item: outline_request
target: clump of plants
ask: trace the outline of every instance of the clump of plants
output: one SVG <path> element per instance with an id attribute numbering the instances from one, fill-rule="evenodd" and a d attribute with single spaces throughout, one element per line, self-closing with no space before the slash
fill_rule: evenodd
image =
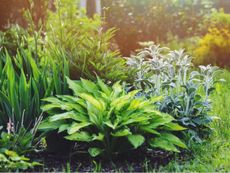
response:
<path id="1" fill-rule="evenodd" d="M 41 115 L 40 105 L 42 104 L 40 100 L 45 97 L 55 94 L 66 93 L 65 87 L 65 82 L 62 78 L 63 73 L 68 76 L 68 64 L 64 62 L 65 66 L 61 68 L 50 61 L 47 61 L 41 65 L 34 60 L 33 55 L 31 51 L 27 49 L 20 49 L 20 52 L 17 53 L 15 57 L 9 55 L 7 51 L 1 50 L 0 63 L 0 96 L 1 94 L 0 103 L 0 125 L 5 126 L 9 119 L 13 120 L 16 122 L 20 122 L 23 120 L 25 126 L 28 127 Z M 53 69 L 49 70 L 50 66 Z M 49 72 L 52 71 L 52 73 Z"/>
<path id="2" fill-rule="evenodd" d="M 30 151 L 33 150 L 34 140 L 32 139 L 36 136 L 35 135 L 37 128 L 38 122 L 31 131 L 28 131 L 22 126 L 18 128 L 11 120 L 7 125 L 7 132 L 1 131 L 0 141 L 0 171 L 16 171 L 27 170 L 36 166 L 42 165 L 37 162 L 31 162 L 29 158 L 22 156 L 22 154 L 26 154 Z M 0 127 L 0 130 L 2 130 L 3 127 Z"/>
<path id="3" fill-rule="evenodd" d="M 203 137 L 207 135 L 210 131 L 209 124 L 216 117 L 210 115 L 211 103 L 209 97 L 212 91 L 215 90 L 215 83 L 219 81 L 215 79 L 215 74 L 219 71 L 217 67 L 207 66 L 201 66 L 197 69 L 193 67 L 192 59 L 189 55 L 185 54 L 183 50 L 176 51 L 172 51 L 165 47 L 161 47 L 158 45 L 153 45 L 143 50 L 138 54 L 128 58 L 128 63 L 130 67 L 137 70 L 134 82 L 132 85 L 135 89 L 141 89 L 141 94 L 147 97 L 163 95 L 164 99 L 158 102 L 158 107 L 160 111 L 168 113 L 178 120 L 179 124 L 187 128 L 187 131 L 184 133 L 188 141 L 193 140 L 201 142 Z"/>
<path id="4" fill-rule="evenodd" d="M 16 171 L 27 170 L 31 168 L 33 168 L 40 165 L 38 162 L 31 162 L 29 158 L 23 156 L 19 156 L 16 152 L 7 150 L 3 151 L 5 152 L 0 152 L 0 171 L 4 172 L 5 171 Z"/>
<path id="5" fill-rule="evenodd" d="M 136 97 L 139 91 L 135 90 L 128 92 L 125 89 L 118 81 L 111 87 L 105 84 L 102 80 L 98 78 L 96 83 L 83 79 L 80 81 L 73 81 L 68 79 L 69 88 L 73 91 L 74 96 L 66 95 L 58 95 L 55 97 L 50 97 L 42 100 L 49 102 L 41 108 L 43 111 L 48 113 L 49 115 L 39 127 L 40 130 L 49 131 L 58 130 L 58 133 L 65 132 L 65 139 L 87 144 L 86 148 L 91 156 L 95 157 L 102 154 L 111 157 L 115 154 L 145 146 L 149 148 L 158 148 L 169 151 L 179 152 L 178 147 L 186 148 L 186 145 L 177 137 L 172 132 L 177 131 L 184 130 L 184 128 L 178 125 L 173 117 L 159 111 L 155 108 L 154 103 L 160 98 L 156 97 L 151 97 L 150 99 L 146 99 L 143 97 Z"/>
<path id="6" fill-rule="evenodd" d="M 114 28 L 106 30 L 103 26 L 103 22 L 100 17 L 96 15 L 92 18 L 87 17 L 86 12 L 77 10 L 76 5 L 79 2 L 76 0 L 57 0 L 55 2 L 56 12 L 50 12 L 47 22 L 47 36 L 46 34 L 47 45 L 46 47 L 50 53 L 50 57 L 54 59 L 56 63 L 62 62 L 63 55 L 69 60 L 70 64 L 70 72 L 71 78 L 76 79 L 80 79 L 80 77 L 93 80 L 98 76 L 109 81 L 125 80 L 128 76 L 128 72 L 126 69 L 126 64 L 124 59 L 120 55 L 118 51 L 112 51 L 110 48 L 110 41 L 113 37 L 115 32 Z"/>

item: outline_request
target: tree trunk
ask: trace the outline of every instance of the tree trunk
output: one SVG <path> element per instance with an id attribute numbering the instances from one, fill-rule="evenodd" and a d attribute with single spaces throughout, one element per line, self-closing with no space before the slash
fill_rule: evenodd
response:
<path id="1" fill-rule="evenodd" d="M 87 0 L 87 15 L 92 18 L 96 11 L 96 1 L 94 0 Z"/>

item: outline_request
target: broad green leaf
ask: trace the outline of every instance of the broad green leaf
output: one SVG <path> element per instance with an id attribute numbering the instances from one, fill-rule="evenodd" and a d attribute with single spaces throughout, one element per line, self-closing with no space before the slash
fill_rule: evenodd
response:
<path id="1" fill-rule="evenodd" d="M 91 95 L 84 93 L 78 95 L 83 99 L 84 99 L 97 108 L 98 110 L 103 111 L 105 110 L 105 108 L 103 104 L 99 101 L 96 99 Z"/>
<path id="2" fill-rule="evenodd" d="M 132 134 L 128 128 L 127 128 L 120 130 L 114 133 L 110 133 L 113 135 L 111 136 L 120 137 L 127 136 Z"/>
<path id="3" fill-rule="evenodd" d="M 113 130 L 116 129 L 116 125 L 112 124 L 111 121 L 107 121 L 103 123 L 105 124 L 109 127 L 113 129 Z"/>
<path id="4" fill-rule="evenodd" d="M 127 137 L 129 141 L 134 147 L 135 149 L 142 145 L 144 143 L 145 139 L 142 135 L 131 135 L 127 136 Z"/>
<path id="5" fill-rule="evenodd" d="M 69 124 L 64 124 L 60 125 L 60 126 L 58 130 L 58 133 L 60 133 L 68 129 L 69 128 Z"/>
<path id="6" fill-rule="evenodd" d="M 83 115 L 79 113 L 73 112 L 75 111 L 72 111 L 63 113 L 59 114 L 56 114 L 50 117 L 49 116 L 49 121 L 52 122 L 59 120 L 71 119 L 81 122 L 87 122 L 88 120 L 88 118 Z"/>
<path id="7" fill-rule="evenodd" d="M 79 95 L 77 94 L 82 93 L 86 92 L 86 91 L 81 85 L 78 81 L 78 83 L 69 79 L 70 78 L 66 77 L 67 78 L 67 82 L 69 86 L 69 88 L 73 90 L 75 95 Z"/>
<path id="8" fill-rule="evenodd" d="M 104 150 L 103 150 L 99 148 L 93 147 L 95 148 L 89 148 L 88 150 L 89 154 L 93 157 L 95 157 L 103 153 Z"/>
<path id="9" fill-rule="evenodd" d="M 81 132 L 77 132 L 71 135 L 65 136 L 66 139 L 74 141 L 88 142 L 92 141 L 92 137 L 88 132 L 82 131 Z"/>
<path id="10" fill-rule="evenodd" d="M 68 129 L 68 134 L 70 134 L 70 135 L 78 131 L 83 128 L 88 126 L 92 124 L 88 122 L 84 122 L 82 123 L 72 123 L 72 124 Z"/>
<path id="11" fill-rule="evenodd" d="M 167 140 L 173 144 L 178 146 L 182 148 L 187 148 L 187 147 L 179 138 L 174 135 L 170 133 L 162 133 L 160 137 L 159 138 Z"/>
<path id="12" fill-rule="evenodd" d="M 152 129 L 147 126 L 144 126 L 140 127 L 140 131 L 141 130 L 145 132 L 152 133 L 150 134 L 160 135 L 160 132 L 157 131 Z"/>
<path id="13" fill-rule="evenodd" d="M 100 133 L 98 135 L 94 134 L 91 136 L 93 137 L 92 140 L 95 141 L 93 140 L 99 141 L 103 141 L 104 137 L 104 134 Z"/>
<path id="14" fill-rule="evenodd" d="M 115 83 L 112 87 L 113 90 L 111 94 L 111 98 L 114 99 L 118 97 L 123 91 L 122 86 L 121 86 L 119 81 Z"/>
<path id="15" fill-rule="evenodd" d="M 46 121 L 41 122 L 41 123 L 38 127 L 39 130 L 46 130 L 46 131 L 58 129 L 59 127 L 65 123 L 64 121 L 60 121 L 50 122 L 46 120 Z"/>
<path id="16" fill-rule="evenodd" d="M 160 138 L 153 138 L 155 139 L 151 139 L 149 143 L 151 147 L 158 148 L 160 148 L 164 150 L 178 152 L 180 151 L 172 144 L 174 143 L 172 143 L 167 140 Z"/>
<path id="17" fill-rule="evenodd" d="M 97 78 L 97 83 L 103 92 L 108 96 L 111 94 L 111 89 L 99 78 Z"/>
<path id="18" fill-rule="evenodd" d="M 185 130 L 186 128 L 183 127 L 178 124 L 170 122 L 171 123 L 165 124 L 165 125 L 164 129 L 168 130 L 177 131 Z"/>
<path id="19" fill-rule="evenodd" d="M 89 92 L 92 93 L 98 92 L 99 89 L 98 88 L 96 84 L 88 80 L 82 79 L 81 78 L 82 85 L 84 88 L 85 89 Z"/>
<path id="20" fill-rule="evenodd" d="M 135 100 L 131 100 L 131 102 L 127 110 L 135 110 L 139 108 L 141 103 L 141 100 L 137 99 L 133 99 Z"/>

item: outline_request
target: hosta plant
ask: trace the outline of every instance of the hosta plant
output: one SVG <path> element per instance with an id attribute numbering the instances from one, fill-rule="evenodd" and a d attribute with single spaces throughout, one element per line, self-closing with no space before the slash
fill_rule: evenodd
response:
<path id="1" fill-rule="evenodd" d="M 78 81 L 67 80 L 70 88 L 73 92 L 74 96 L 66 95 L 58 95 L 55 97 L 50 97 L 43 100 L 49 102 L 41 108 L 43 111 L 49 113 L 50 116 L 41 124 L 39 128 L 46 131 L 54 130 L 58 130 L 58 133 L 65 132 L 66 134 L 65 139 L 82 143 L 86 143 L 89 154 L 94 157 L 103 154 L 106 156 L 110 156 L 132 149 L 136 149 L 142 146 L 147 146 L 151 148 L 158 148 L 169 151 L 179 152 L 178 147 L 186 148 L 185 144 L 177 137 L 173 133 L 173 131 L 184 130 L 184 128 L 175 123 L 173 117 L 167 114 L 159 112 L 154 106 L 154 103 L 160 98 L 154 97 L 147 100 L 141 97 L 136 97 L 138 90 L 134 90 L 130 92 L 126 92 L 125 88 L 118 82 L 111 87 L 98 78 L 96 83 L 82 79 Z"/>

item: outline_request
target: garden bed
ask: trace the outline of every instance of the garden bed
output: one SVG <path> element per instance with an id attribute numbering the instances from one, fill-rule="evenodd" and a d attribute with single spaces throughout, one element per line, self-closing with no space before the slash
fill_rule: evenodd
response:
<path id="1" fill-rule="evenodd" d="M 160 151 L 154 151 L 145 153 L 145 151 L 134 151 L 132 152 L 124 153 L 121 155 L 117 156 L 111 160 L 101 158 L 93 159 L 89 157 L 88 153 L 76 153 L 73 157 L 68 154 L 60 153 L 54 153 L 44 152 L 30 155 L 31 159 L 43 164 L 43 165 L 35 168 L 31 171 L 40 172 L 59 172 L 70 169 L 71 171 L 86 172 L 98 171 L 103 172 L 115 172 L 119 171 L 124 172 L 143 172 L 149 169 L 157 169 L 161 166 L 167 165 L 175 156 L 173 153 L 171 153 Z M 180 154 L 181 158 L 183 154 Z"/>

